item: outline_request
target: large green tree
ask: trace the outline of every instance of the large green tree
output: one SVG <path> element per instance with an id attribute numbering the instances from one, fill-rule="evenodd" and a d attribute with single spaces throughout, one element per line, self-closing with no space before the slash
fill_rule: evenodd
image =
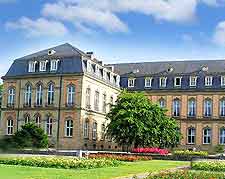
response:
<path id="1" fill-rule="evenodd" d="M 118 97 L 116 105 L 113 105 L 110 112 L 108 113 L 107 118 L 110 121 L 107 127 L 107 135 L 111 136 L 115 142 L 116 142 L 121 146 L 127 147 L 127 148 L 132 146 L 137 147 L 151 147 L 169 148 L 173 147 L 177 145 L 179 141 L 181 136 L 175 119 L 166 116 L 166 110 L 161 108 L 158 104 L 154 104 L 143 94 L 145 93 L 123 91 Z"/>

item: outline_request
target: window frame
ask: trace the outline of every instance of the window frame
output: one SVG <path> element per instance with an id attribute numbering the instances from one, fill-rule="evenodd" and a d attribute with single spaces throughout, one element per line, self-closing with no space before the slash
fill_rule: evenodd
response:
<path id="1" fill-rule="evenodd" d="M 24 96 L 24 102 L 25 106 L 31 107 L 32 103 L 32 88 L 31 84 L 27 84 L 25 87 Z"/>
<path id="2" fill-rule="evenodd" d="M 219 130 L 219 144 L 224 145 L 225 145 L 225 128 L 223 127 L 222 126 Z M 222 131 L 222 135 L 221 133 Z"/>
<path id="3" fill-rule="evenodd" d="M 147 88 L 151 88 L 152 86 L 152 77 L 145 77 L 145 87 Z"/>
<path id="4" fill-rule="evenodd" d="M 47 96 L 47 105 L 54 105 L 54 99 L 55 91 L 55 87 L 53 83 L 49 83 L 48 87 Z"/>
<path id="5" fill-rule="evenodd" d="M 205 99 L 204 102 L 204 117 L 211 117 L 213 112 L 213 106 L 212 99 Z M 208 102 L 210 102 L 210 106 L 209 103 Z"/>
<path id="6" fill-rule="evenodd" d="M 51 60 L 50 65 L 50 71 L 57 71 L 58 70 L 58 66 L 59 60 L 58 59 L 56 60 Z M 53 67 L 54 67 L 54 68 L 53 69 Z"/>
<path id="7" fill-rule="evenodd" d="M 173 102 L 173 117 L 180 117 L 180 113 L 181 107 L 180 99 L 174 99 Z"/>
<path id="8" fill-rule="evenodd" d="M 97 122 L 93 122 L 92 131 L 92 138 L 93 140 L 97 140 Z"/>
<path id="9" fill-rule="evenodd" d="M 53 132 L 53 119 L 49 116 L 48 115 L 46 122 L 46 127 L 45 125 L 46 129 L 45 127 L 45 132 L 49 137 L 52 136 Z"/>
<path id="10" fill-rule="evenodd" d="M 74 123 L 72 119 L 67 119 L 65 122 L 65 137 L 73 137 L 73 127 Z"/>
<path id="11" fill-rule="evenodd" d="M 86 107 L 87 109 L 91 109 L 91 90 L 88 86 L 88 88 L 86 88 L 86 99 L 85 104 L 86 102 Z"/>
<path id="12" fill-rule="evenodd" d="M 136 78 L 128 78 L 128 88 L 132 88 L 135 87 L 135 82 Z"/>
<path id="13" fill-rule="evenodd" d="M 8 97 L 7 101 L 7 105 L 10 106 L 14 106 L 15 104 L 16 91 L 15 87 L 10 87 L 8 90 L 8 95 L 7 99 Z"/>
<path id="14" fill-rule="evenodd" d="M 10 136 L 13 135 L 14 129 L 14 123 L 13 119 L 9 118 L 8 120 L 7 118 L 7 126 L 6 135 Z"/>
<path id="15" fill-rule="evenodd" d="M 190 76 L 189 79 L 189 86 L 192 87 L 196 87 L 197 85 L 197 77 L 195 76 Z"/>
<path id="16" fill-rule="evenodd" d="M 166 88 L 167 84 L 167 77 L 160 77 L 159 80 L 159 87 L 162 88 Z"/>
<path id="17" fill-rule="evenodd" d="M 196 141 L 196 129 L 193 127 L 189 127 L 187 130 L 187 144 L 192 145 L 194 145 Z M 190 129 L 191 131 L 192 132 L 189 131 Z M 191 141 L 188 140 L 191 139 Z"/>
<path id="18" fill-rule="evenodd" d="M 224 87 L 225 85 L 225 76 L 221 76 L 220 81 L 221 79 L 221 86 Z"/>
<path id="19" fill-rule="evenodd" d="M 219 111 L 220 117 L 225 117 L 225 99 L 223 98 L 218 102 L 220 103 L 219 106 Z"/>
<path id="20" fill-rule="evenodd" d="M 85 139 L 88 139 L 89 137 L 89 121 L 87 118 L 84 122 L 84 134 L 83 135 Z"/>
<path id="21" fill-rule="evenodd" d="M 159 106 L 162 108 L 166 108 L 166 100 L 164 98 L 160 98 L 162 99 L 159 99 Z M 162 106 L 162 104 L 163 104 L 163 105 Z"/>
<path id="22" fill-rule="evenodd" d="M 67 86 L 67 100 L 66 104 L 69 106 L 73 106 L 75 103 L 75 98 L 76 90 L 75 85 L 71 84 Z"/>
<path id="23" fill-rule="evenodd" d="M 192 98 L 188 100 L 188 117 L 195 117 L 196 115 L 196 99 Z"/>
<path id="24" fill-rule="evenodd" d="M 208 86 L 206 87 L 212 86 L 213 80 L 213 76 L 206 76 L 205 79 L 205 86 Z"/>
<path id="25" fill-rule="evenodd" d="M 175 77 L 174 80 L 174 87 L 181 87 L 182 85 L 182 77 Z M 179 85 L 175 84 L 177 83 L 177 79 L 179 79 L 179 83 L 181 83 Z"/>
<path id="26" fill-rule="evenodd" d="M 42 106 L 43 104 L 43 85 L 42 84 L 38 84 L 36 90 L 36 105 L 38 106 Z"/>
<path id="27" fill-rule="evenodd" d="M 29 61 L 28 66 L 28 71 L 29 73 L 33 73 L 36 72 L 36 67 L 37 61 Z"/>
<path id="28" fill-rule="evenodd" d="M 203 144 L 211 144 L 212 140 L 212 129 L 207 127 L 208 128 L 203 128 L 203 132 L 202 130 L 203 134 L 202 135 L 203 137 Z M 206 129 L 207 130 L 210 130 L 206 133 L 208 134 L 205 134 Z"/>
<path id="29" fill-rule="evenodd" d="M 46 61 L 40 61 L 39 64 L 39 71 L 42 72 L 46 72 L 47 70 L 47 64 L 48 60 L 44 60 Z"/>
<path id="30" fill-rule="evenodd" d="M 102 107 L 102 112 L 105 113 L 107 112 L 107 97 L 106 93 L 103 94 Z"/>
<path id="31" fill-rule="evenodd" d="M 100 93 L 97 89 L 95 92 L 94 99 L 94 109 L 95 111 L 99 111 L 99 103 Z"/>

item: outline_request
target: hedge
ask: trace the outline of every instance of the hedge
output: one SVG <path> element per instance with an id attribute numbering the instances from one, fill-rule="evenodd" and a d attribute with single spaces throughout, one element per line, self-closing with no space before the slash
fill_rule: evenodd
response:
<path id="1" fill-rule="evenodd" d="M 87 157 L 96 159 L 101 158 L 103 158 L 116 160 L 123 161 L 132 162 L 141 160 L 142 161 L 152 160 L 152 157 L 150 156 L 146 156 L 130 155 L 125 155 L 119 154 L 121 155 L 111 154 L 91 154 Z"/>
<path id="2" fill-rule="evenodd" d="M 202 172 L 190 171 L 180 170 L 182 171 L 168 172 L 163 172 L 156 174 L 149 175 L 146 179 L 223 179 L 225 178 L 225 174 L 223 173 L 206 172 Z"/>
<path id="3" fill-rule="evenodd" d="M 80 159 L 69 157 L 18 157 L 12 158 L 14 157 L 9 157 L 7 158 L 0 158 L 0 164 L 14 165 L 31 166 L 36 167 L 55 168 L 74 169 L 88 169 L 95 168 L 108 167 L 110 166 L 115 167 L 120 165 L 122 163 L 121 162 L 116 160 L 102 159 Z"/>
<path id="4" fill-rule="evenodd" d="M 199 170 L 210 171 L 225 172 L 225 161 L 221 160 L 213 160 L 215 161 L 211 160 L 212 161 L 208 160 L 204 160 L 206 161 L 198 161 L 192 162 L 192 169 Z"/>

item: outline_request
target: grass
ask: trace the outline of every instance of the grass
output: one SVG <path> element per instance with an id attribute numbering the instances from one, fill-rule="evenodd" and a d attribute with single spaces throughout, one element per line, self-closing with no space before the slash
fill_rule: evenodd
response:
<path id="1" fill-rule="evenodd" d="M 134 174 L 149 172 L 162 170 L 172 168 L 179 166 L 189 165 L 189 162 L 171 161 L 167 161 L 151 160 L 153 161 L 148 161 L 132 162 L 130 163 L 126 162 L 125 164 L 118 167 L 112 167 L 93 169 L 82 169 L 78 170 L 60 169 L 52 169 L 42 168 L 30 167 L 18 166 L 0 165 L 0 178 L 9 179 L 107 179 Z"/>

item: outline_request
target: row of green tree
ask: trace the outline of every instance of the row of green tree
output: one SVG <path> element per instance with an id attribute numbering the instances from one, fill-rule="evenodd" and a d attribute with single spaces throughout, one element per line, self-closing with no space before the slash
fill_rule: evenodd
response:
<path id="1" fill-rule="evenodd" d="M 145 93 L 123 91 L 118 97 L 116 104 L 112 106 L 111 111 L 107 114 L 107 118 L 109 121 L 107 128 L 107 135 L 111 137 L 116 143 L 122 147 L 127 150 L 132 147 L 150 147 L 171 148 L 176 147 L 181 137 L 176 120 L 167 116 L 166 114 L 166 110 L 162 108 L 157 104 L 153 104 L 144 94 Z M 3 138 L 0 143 L 0 147 L 5 149 L 10 148 L 44 148 L 48 146 L 48 137 L 41 128 L 39 128 L 34 124 L 30 123 L 25 125 L 17 132 L 12 136 Z"/>

